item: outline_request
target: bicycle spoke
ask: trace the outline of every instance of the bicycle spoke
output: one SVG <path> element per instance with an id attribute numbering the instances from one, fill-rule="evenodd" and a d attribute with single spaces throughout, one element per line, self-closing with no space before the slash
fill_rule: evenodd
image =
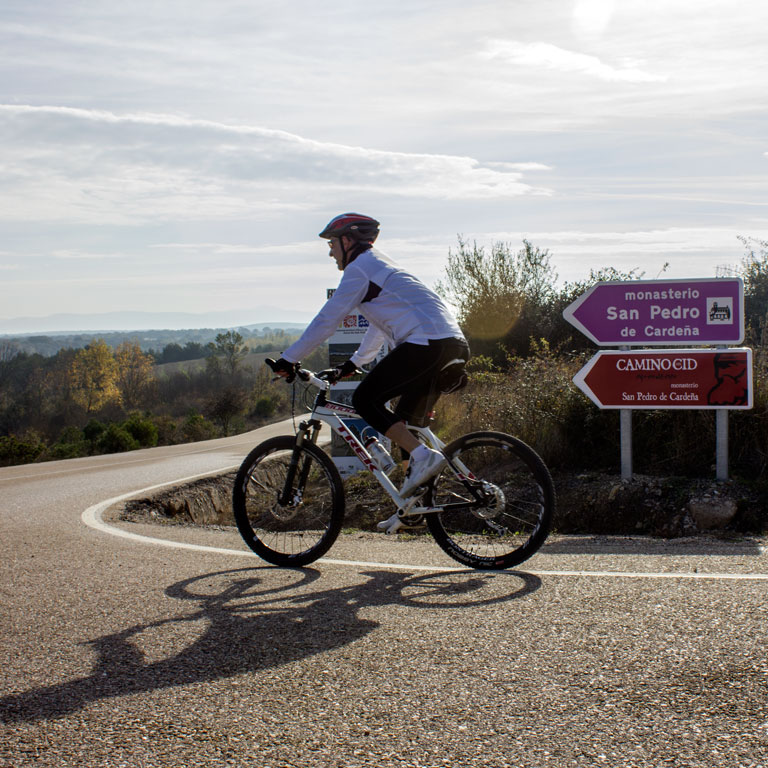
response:
<path id="1" fill-rule="evenodd" d="M 428 523 L 437 543 L 452 557 L 474 567 L 508 567 L 528 557 L 540 546 L 547 534 L 554 507 L 554 491 L 546 467 L 531 449 L 513 438 L 497 433 L 482 433 L 485 439 L 470 435 L 460 439 L 450 446 L 455 466 L 462 465 L 462 476 L 457 476 L 450 470 L 443 472 L 431 486 L 429 500 L 434 506 L 448 508 L 429 516 Z M 473 478 L 472 485 L 478 492 L 478 499 L 468 499 L 465 466 Z M 454 502 L 458 498 L 468 502 L 464 507 Z"/>
<path id="2" fill-rule="evenodd" d="M 300 448 L 298 471 L 294 468 L 290 487 L 288 482 L 294 449 L 294 439 L 286 436 L 272 439 L 253 451 L 243 464 L 236 480 L 233 501 L 236 522 L 245 541 L 255 552 L 270 562 L 280 565 L 303 565 L 320 557 L 330 546 L 340 530 L 344 512 L 343 491 L 338 473 L 329 457 L 312 443 Z"/>

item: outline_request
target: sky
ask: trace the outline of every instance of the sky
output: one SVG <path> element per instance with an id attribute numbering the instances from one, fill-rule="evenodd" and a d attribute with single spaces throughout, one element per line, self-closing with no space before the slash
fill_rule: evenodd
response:
<path id="1" fill-rule="evenodd" d="M 586 279 L 593 268 L 637 269 L 648 278 L 709 277 L 740 264 L 747 251 L 739 236 L 768 241 L 768 5 L 762 0 L 621 0 L 367 1 L 156 0 L 4 0 L 0 16 L 0 333 L 16 318 L 44 318 L 62 313 L 123 313 L 114 322 L 126 328 L 125 314 L 168 312 L 233 318 L 238 323 L 311 318 L 340 276 L 317 234 L 334 215 L 348 210 L 373 215 L 383 226 L 377 246 L 430 285 L 443 278 L 448 256 L 460 237 L 486 247 L 501 240 L 517 249 L 525 238 L 549 253 L 559 283 Z M 36 330 L 68 320 L 37 320 Z"/>

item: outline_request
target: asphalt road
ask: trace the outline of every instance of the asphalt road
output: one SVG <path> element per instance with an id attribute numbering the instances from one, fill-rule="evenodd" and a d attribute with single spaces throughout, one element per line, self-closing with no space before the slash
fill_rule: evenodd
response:
<path id="1" fill-rule="evenodd" d="M 108 501 L 156 485 L 232 467 L 267 433 L 237 438 L 95 458 L 0 469 L 0 681 L 0 766 L 110 766 L 307 766 L 764 766 L 768 767 L 768 661 L 766 651 L 768 560 L 760 541 L 555 538 L 518 571 L 488 574 L 458 569 L 429 539 L 402 539 L 347 533 L 323 561 L 301 571 L 270 568 L 247 552 L 234 532 L 114 522 Z"/>

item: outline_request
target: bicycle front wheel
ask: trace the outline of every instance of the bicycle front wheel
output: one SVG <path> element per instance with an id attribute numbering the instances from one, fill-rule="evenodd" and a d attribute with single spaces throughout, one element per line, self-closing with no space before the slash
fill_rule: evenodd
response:
<path id="1" fill-rule="evenodd" d="M 447 506 L 444 511 L 426 515 L 428 528 L 438 544 L 448 555 L 466 565 L 480 569 L 503 569 L 519 564 L 535 553 L 544 542 L 550 530 L 556 502 L 556 494 L 549 470 L 535 451 L 518 439 L 504 433 L 490 432 L 478 432 L 465 435 L 447 446 L 444 451 L 460 472 L 459 477 L 449 465 L 433 481 L 427 493 L 429 506 Z"/>
<path id="2" fill-rule="evenodd" d="M 233 491 L 233 508 L 236 524 L 247 545 L 263 559 L 275 565 L 300 567 L 316 560 L 327 552 L 340 532 L 344 516 L 344 494 L 342 480 L 332 460 L 313 443 L 305 442 L 294 455 L 295 438 L 287 435 L 270 439 L 258 446 L 246 457 L 237 474 Z"/>

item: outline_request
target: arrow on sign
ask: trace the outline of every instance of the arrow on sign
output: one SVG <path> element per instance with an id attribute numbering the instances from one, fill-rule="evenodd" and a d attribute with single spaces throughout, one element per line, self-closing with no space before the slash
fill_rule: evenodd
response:
<path id="1" fill-rule="evenodd" d="M 564 318 L 598 345 L 619 346 L 740 344 L 744 335 L 743 284 L 741 278 L 712 278 L 693 280 L 617 281 L 597 283 L 563 311 Z"/>
<path id="2" fill-rule="evenodd" d="M 744 347 L 718 350 L 691 349 L 630 351 L 600 350 L 572 380 L 595 404 L 604 409 L 670 409 L 685 408 L 708 409 L 747 409 L 752 407 L 753 390 L 752 377 L 752 350 Z"/>

